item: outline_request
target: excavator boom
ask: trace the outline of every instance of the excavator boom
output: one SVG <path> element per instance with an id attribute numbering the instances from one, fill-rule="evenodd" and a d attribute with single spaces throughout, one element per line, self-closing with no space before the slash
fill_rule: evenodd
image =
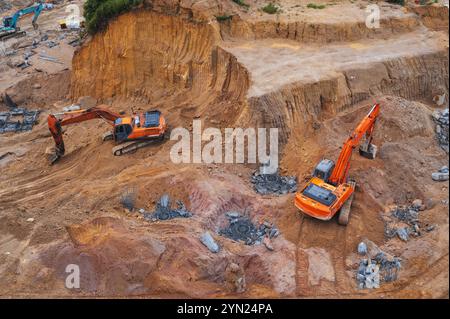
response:
<path id="1" fill-rule="evenodd" d="M 366 141 L 360 145 L 360 155 L 374 160 L 376 152 L 376 146 L 371 144 L 374 127 L 377 118 L 380 112 L 380 104 L 375 104 L 367 115 L 363 119 L 345 142 L 336 163 L 327 159 L 323 159 L 315 168 L 312 178 L 301 191 L 296 194 L 295 201 L 296 207 L 306 214 L 321 220 L 329 220 L 339 211 L 339 223 L 345 225 L 348 223 L 348 217 L 356 183 L 352 181 L 348 182 L 348 174 L 350 166 L 350 161 L 353 150 L 360 142 L 364 136 Z"/>
<path id="2" fill-rule="evenodd" d="M 375 104 L 370 111 L 353 132 L 345 142 L 339 156 L 334 169 L 331 176 L 330 175 L 329 181 L 331 184 L 336 185 L 343 183 L 347 180 L 350 165 L 350 161 L 352 154 L 354 148 L 359 145 L 361 139 L 365 136 L 366 140 L 365 145 L 369 146 L 372 139 L 372 134 L 375 123 L 380 111 L 380 107 L 379 104 Z"/>

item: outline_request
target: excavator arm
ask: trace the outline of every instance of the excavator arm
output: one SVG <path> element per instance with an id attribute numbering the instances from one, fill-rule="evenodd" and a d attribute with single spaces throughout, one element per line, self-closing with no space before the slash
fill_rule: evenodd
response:
<path id="1" fill-rule="evenodd" d="M 352 154 L 354 148 L 359 145 L 362 138 L 367 138 L 361 148 L 361 154 L 367 157 L 371 147 L 372 135 L 375 123 L 380 111 L 380 104 L 375 104 L 370 111 L 345 142 L 339 156 L 334 169 L 329 179 L 329 183 L 335 186 L 346 182 L 350 166 L 350 161 Z"/>
<path id="2" fill-rule="evenodd" d="M 53 138 L 55 142 L 55 153 L 51 160 L 51 164 L 55 163 L 60 157 L 64 155 L 65 151 L 64 141 L 62 135 L 62 128 L 63 126 L 82 122 L 94 119 L 103 119 L 109 122 L 113 127 L 116 119 L 120 118 L 120 115 L 105 108 L 101 107 L 93 107 L 89 109 L 69 112 L 58 114 L 50 114 L 47 119 L 48 123 L 48 127 Z"/>

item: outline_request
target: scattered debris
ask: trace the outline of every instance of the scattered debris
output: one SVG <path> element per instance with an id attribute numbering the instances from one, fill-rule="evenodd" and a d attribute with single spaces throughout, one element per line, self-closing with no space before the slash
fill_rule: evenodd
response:
<path id="1" fill-rule="evenodd" d="M 370 289 L 379 288 L 380 284 L 379 266 L 377 265 L 375 260 L 371 261 L 367 259 L 360 260 L 360 262 L 357 274 L 357 280 L 359 284 L 359 288 L 362 289 L 366 288 Z"/>
<path id="2" fill-rule="evenodd" d="M 200 237 L 200 241 L 212 252 L 214 253 L 218 253 L 220 249 L 218 244 L 216 243 L 214 239 L 208 231 L 207 231 Z"/>
<path id="3" fill-rule="evenodd" d="M 62 64 L 64 64 L 57 59 L 57 58 L 47 55 L 43 53 L 40 53 L 39 56 L 40 59 L 47 61 L 49 61 L 55 63 Z"/>
<path id="4" fill-rule="evenodd" d="M 405 241 L 405 242 L 409 240 L 409 228 L 405 227 L 401 228 L 398 228 L 396 231 L 397 236 L 403 241 Z"/>
<path id="5" fill-rule="evenodd" d="M 24 108 L 19 108 L 11 99 L 8 95 L 5 95 L 4 100 L 6 105 L 10 108 L 10 112 L 0 112 L 0 133 L 15 132 L 21 132 L 31 130 L 37 122 L 40 111 L 38 110 L 32 110 L 30 111 Z M 22 117 L 22 120 L 16 119 L 13 117 Z"/>
<path id="6" fill-rule="evenodd" d="M 150 221 L 163 220 L 167 220 L 180 217 L 187 218 L 192 217 L 192 213 L 187 210 L 183 202 L 179 200 L 176 201 L 177 206 L 176 210 L 171 208 L 171 203 L 169 195 L 164 194 L 159 200 L 156 205 L 156 210 L 152 213 L 147 212 L 144 210 L 140 210 L 146 220 Z"/>
<path id="7" fill-rule="evenodd" d="M 439 172 L 433 172 L 431 178 L 435 181 L 445 181 L 449 180 L 449 169 L 447 166 L 443 166 L 437 171 Z"/>
<path id="8" fill-rule="evenodd" d="M 435 131 L 440 146 L 448 155 L 449 151 L 449 108 L 442 110 L 437 110 L 433 113 L 432 117 L 436 125 Z"/>
<path id="9" fill-rule="evenodd" d="M 239 212 L 231 211 L 226 213 L 229 222 L 228 226 L 224 228 L 219 230 L 219 234 L 223 236 L 227 237 L 235 241 L 242 242 L 248 245 L 260 244 L 264 242 L 265 246 L 270 250 L 273 250 L 273 247 L 269 241 L 264 241 L 264 237 L 268 237 L 269 239 L 277 237 L 279 234 L 279 230 L 273 225 L 267 221 L 261 224 L 257 228 L 248 217 L 239 215 Z"/>
<path id="10" fill-rule="evenodd" d="M 273 174 L 262 174 L 258 171 L 253 174 L 250 181 L 254 184 L 254 188 L 257 193 L 265 195 L 268 194 L 274 194 L 283 195 L 289 193 L 293 193 L 297 191 L 297 178 L 294 176 L 281 176 L 277 173 Z"/>
<path id="11" fill-rule="evenodd" d="M 401 267 L 401 259 L 383 251 L 371 241 L 365 240 L 358 245 L 358 253 L 362 255 L 360 252 L 360 246 L 365 246 L 366 250 L 365 256 L 367 257 L 360 260 L 356 276 L 359 288 L 362 289 L 366 288 L 371 289 L 375 289 L 380 287 L 380 282 L 388 282 L 395 281 L 398 276 L 398 272 Z"/>
<path id="12" fill-rule="evenodd" d="M 422 200 L 416 199 L 408 206 L 403 205 L 392 207 L 390 216 L 385 216 L 385 236 L 388 238 L 392 238 L 396 236 L 403 241 L 408 241 L 411 235 L 415 237 L 421 236 L 421 228 L 426 228 L 430 226 L 427 224 L 422 227 L 419 218 L 419 212 L 425 210 L 425 206 Z"/>

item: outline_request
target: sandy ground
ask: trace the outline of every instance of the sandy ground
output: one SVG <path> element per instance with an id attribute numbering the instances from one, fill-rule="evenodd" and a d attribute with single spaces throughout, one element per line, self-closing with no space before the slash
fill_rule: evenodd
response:
<path id="1" fill-rule="evenodd" d="M 42 110 L 39 123 L 31 132 L 0 134 L 0 296 L 5 297 L 154 297 L 212 298 L 216 297 L 369 298 L 448 298 L 448 182 L 433 182 L 430 174 L 448 163 L 448 155 L 437 145 L 431 114 L 437 108 L 430 100 L 420 99 L 424 103 L 386 94 L 376 94 L 315 119 L 319 124 L 316 130 L 303 129 L 314 124 L 308 119 L 306 124 L 289 126 L 289 138 L 283 145 L 280 170 L 284 174 L 298 176 L 299 187 L 305 183 L 317 162 L 324 157 L 335 159 L 344 140 L 376 100 L 383 106 L 373 142 L 379 146 L 379 156 L 373 162 L 354 154 L 350 175 L 359 182 L 348 227 L 339 226 L 335 220 L 324 222 L 308 218 L 293 206 L 294 194 L 280 196 L 260 195 L 253 190 L 250 178 L 257 165 L 197 164 L 173 164 L 168 157 L 173 141 L 166 141 L 121 157 L 111 155 L 112 141 L 102 142 L 101 135 L 111 128 L 104 121 L 91 121 L 68 127 L 65 133 L 66 154 L 57 165 L 49 166 L 46 151 L 53 143 L 47 128 L 46 115 L 70 104 L 71 55 L 74 49 L 61 44 L 52 50 L 45 47 L 37 48 L 59 58 L 63 64 L 56 65 L 35 60 L 25 72 L 13 69 L 0 75 L 0 90 L 5 89 L 19 103 Z M 294 81 L 299 86 L 321 80 L 347 68 L 403 56 L 419 56 L 449 48 L 442 34 L 425 30 L 420 26 L 415 32 L 392 38 L 333 43 L 324 47 L 277 39 L 253 41 L 235 39 L 220 44 L 245 67 L 251 80 L 247 98 L 269 93 L 275 93 Z M 382 284 L 379 289 L 358 289 L 355 274 L 359 258 L 356 253 L 358 242 L 368 238 L 385 251 L 403 259 L 398 281 Z M 232 125 L 230 112 L 261 112 L 248 106 L 246 100 L 241 104 L 225 103 L 220 95 L 204 104 L 187 93 L 182 110 L 178 110 L 171 97 L 161 97 L 153 102 L 165 112 L 173 111 L 168 117 L 174 126 L 190 122 L 195 117 L 207 122 L 203 112 L 215 112 L 215 121 Z M 247 211 L 254 222 L 271 221 L 280 229 L 281 235 L 273 240 L 273 252 L 262 245 L 247 246 L 218 235 L 218 230 L 226 223 L 225 212 L 230 210 Z M 391 205 L 410 204 L 415 199 L 422 199 L 427 207 L 420 215 L 421 225 L 436 225 L 435 229 L 404 242 L 397 238 L 387 239 L 384 234 L 386 212 Z M 131 212 L 121 207 L 120 196 L 128 189 L 134 189 L 136 208 L 153 209 L 158 198 L 164 193 L 184 201 L 193 214 L 193 218 L 148 222 L 137 211 Z M 357 4 L 341 3 L 310 13 L 304 8 L 294 6 L 294 1 L 280 1 L 285 15 L 294 20 L 305 15 L 322 23 L 325 15 L 342 21 L 337 12 L 346 12 L 357 20 L 363 15 Z M 146 101 L 116 96 L 103 101 L 115 110 L 130 112 L 132 108 L 148 108 Z M 67 289 L 65 285 L 67 264 L 78 264 L 81 270 L 81 289 Z M 200 243 L 199 237 L 208 230 L 222 248 L 216 255 Z M 59 7 L 40 22 L 41 32 L 51 30 L 64 8 Z M 253 6 L 242 14 L 258 16 L 262 1 L 249 1 Z M 235 287 L 238 278 L 245 278 L 245 292 L 237 293 Z M 395 8 L 393 15 L 404 15 L 403 9 Z M 231 264 L 238 264 L 239 271 L 233 273 Z M 172 83 L 161 83 L 173 91 Z M 309 111 L 305 108 L 298 111 L 301 116 Z M 276 19 L 265 14 L 265 20 Z"/>
<path id="2" fill-rule="evenodd" d="M 227 49 L 239 59 L 252 74 L 252 84 L 248 93 L 248 97 L 255 97 L 275 91 L 284 85 L 297 82 L 304 83 L 312 83 L 335 77 L 338 73 L 350 68 L 356 68 L 370 64 L 402 57 L 418 56 L 433 52 L 448 45 L 448 38 L 446 34 L 439 32 L 433 33 L 417 31 L 413 33 L 404 34 L 384 40 L 367 40 L 342 44 L 318 45 L 302 45 L 297 42 L 285 40 L 281 41 L 262 40 L 235 44 Z"/>

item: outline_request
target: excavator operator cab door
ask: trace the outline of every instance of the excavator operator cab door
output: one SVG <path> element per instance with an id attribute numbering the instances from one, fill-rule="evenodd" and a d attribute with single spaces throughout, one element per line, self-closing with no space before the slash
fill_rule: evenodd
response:
<path id="1" fill-rule="evenodd" d="M 316 167 L 313 173 L 313 176 L 319 178 L 324 181 L 328 183 L 328 181 L 332 173 L 335 166 L 335 164 L 332 160 L 324 159 L 316 166 Z"/>
<path id="2" fill-rule="evenodd" d="M 114 131 L 114 138 L 116 142 L 122 142 L 127 140 L 129 135 L 132 133 L 132 129 L 131 125 L 127 124 L 123 124 L 119 125 L 116 125 Z"/>

